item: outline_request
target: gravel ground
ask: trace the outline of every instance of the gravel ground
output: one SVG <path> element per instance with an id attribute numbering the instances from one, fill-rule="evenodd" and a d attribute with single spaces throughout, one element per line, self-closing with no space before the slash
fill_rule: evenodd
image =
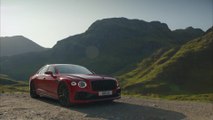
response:
<path id="1" fill-rule="evenodd" d="M 27 94 L 0 94 L 0 120 L 26 120 L 30 119 L 39 120 L 213 120 L 213 103 L 192 102 L 186 101 L 173 101 L 153 99 L 147 99 L 131 97 L 127 97 L 125 96 L 118 100 L 112 103 L 107 103 L 101 102 L 89 104 L 77 105 L 67 108 L 61 107 L 58 102 L 58 101 L 50 99 L 45 98 L 33 99 Z"/>

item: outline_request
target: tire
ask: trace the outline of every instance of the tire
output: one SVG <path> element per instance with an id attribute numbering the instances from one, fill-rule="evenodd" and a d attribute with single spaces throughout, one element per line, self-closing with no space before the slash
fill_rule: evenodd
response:
<path id="1" fill-rule="evenodd" d="M 30 96 L 33 98 L 38 98 L 39 96 L 36 92 L 35 86 L 33 82 L 31 82 L 30 85 Z"/>
<path id="2" fill-rule="evenodd" d="M 69 95 L 70 97 L 70 93 L 68 88 L 66 84 L 67 83 L 61 82 L 63 83 L 59 84 L 58 90 L 58 94 L 59 102 L 62 106 L 66 107 L 70 107 L 71 105 Z"/>

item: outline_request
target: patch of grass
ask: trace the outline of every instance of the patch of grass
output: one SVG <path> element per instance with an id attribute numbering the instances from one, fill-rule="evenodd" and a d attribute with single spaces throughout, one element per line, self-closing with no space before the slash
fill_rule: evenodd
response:
<path id="1" fill-rule="evenodd" d="M 176 95 L 162 96 L 159 97 L 167 99 L 172 100 L 181 100 L 196 101 L 206 101 L 213 102 L 213 93 L 208 93 L 210 94 L 190 94 L 180 95 Z"/>
<path id="2" fill-rule="evenodd" d="M 176 94 L 172 95 L 166 95 L 152 94 L 140 95 L 142 94 L 134 93 L 127 92 L 125 91 L 126 92 L 123 91 L 122 95 L 125 96 L 129 96 L 142 98 L 151 99 L 163 99 L 170 100 L 185 101 L 192 101 L 207 102 L 213 102 L 213 93 L 201 94 L 182 94 L 178 95 L 180 94 L 174 95 Z"/>
<path id="3" fill-rule="evenodd" d="M 11 78 L 7 75 L 3 74 L 0 74 L 0 93 L 18 93 L 29 92 L 29 90 L 28 83 L 22 81 L 18 81 Z"/>
<path id="4" fill-rule="evenodd" d="M 28 85 L 24 86 L 9 85 L 0 85 L 0 93 L 20 93 L 29 92 L 29 88 Z"/>

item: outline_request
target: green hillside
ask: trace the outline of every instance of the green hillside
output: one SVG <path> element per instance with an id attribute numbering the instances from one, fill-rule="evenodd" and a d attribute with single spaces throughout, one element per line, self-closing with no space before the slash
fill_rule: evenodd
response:
<path id="1" fill-rule="evenodd" d="M 168 50 L 162 49 L 155 53 L 150 57 L 143 60 L 137 65 L 137 68 L 125 74 L 118 77 L 120 80 L 125 92 L 143 95 L 154 96 L 162 96 L 174 99 L 194 99 L 213 100 L 213 53 L 212 55 L 213 47 L 213 31 L 211 30 L 203 36 L 188 42 L 180 47 L 176 47 Z"/>
<path id="2" fill-rule="evenodd" d="M 0 93 L 7 93 L 22 92 L 28 92 L 28 83 L 20 81 L 15 80 L 11 78 L 7 75 L 3 74 L 0 74 Z"/>

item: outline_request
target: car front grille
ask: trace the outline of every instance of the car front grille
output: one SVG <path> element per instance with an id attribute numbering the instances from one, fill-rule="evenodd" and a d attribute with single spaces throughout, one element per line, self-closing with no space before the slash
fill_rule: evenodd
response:
<path id="1" fill-rule="evenodd" d="M 97 91 L 102 91 L 115 89 L 117 87 L 116 82 L 115 80 L 98 80 L 96 81 L 91 81 L 92 90 Z"/>

